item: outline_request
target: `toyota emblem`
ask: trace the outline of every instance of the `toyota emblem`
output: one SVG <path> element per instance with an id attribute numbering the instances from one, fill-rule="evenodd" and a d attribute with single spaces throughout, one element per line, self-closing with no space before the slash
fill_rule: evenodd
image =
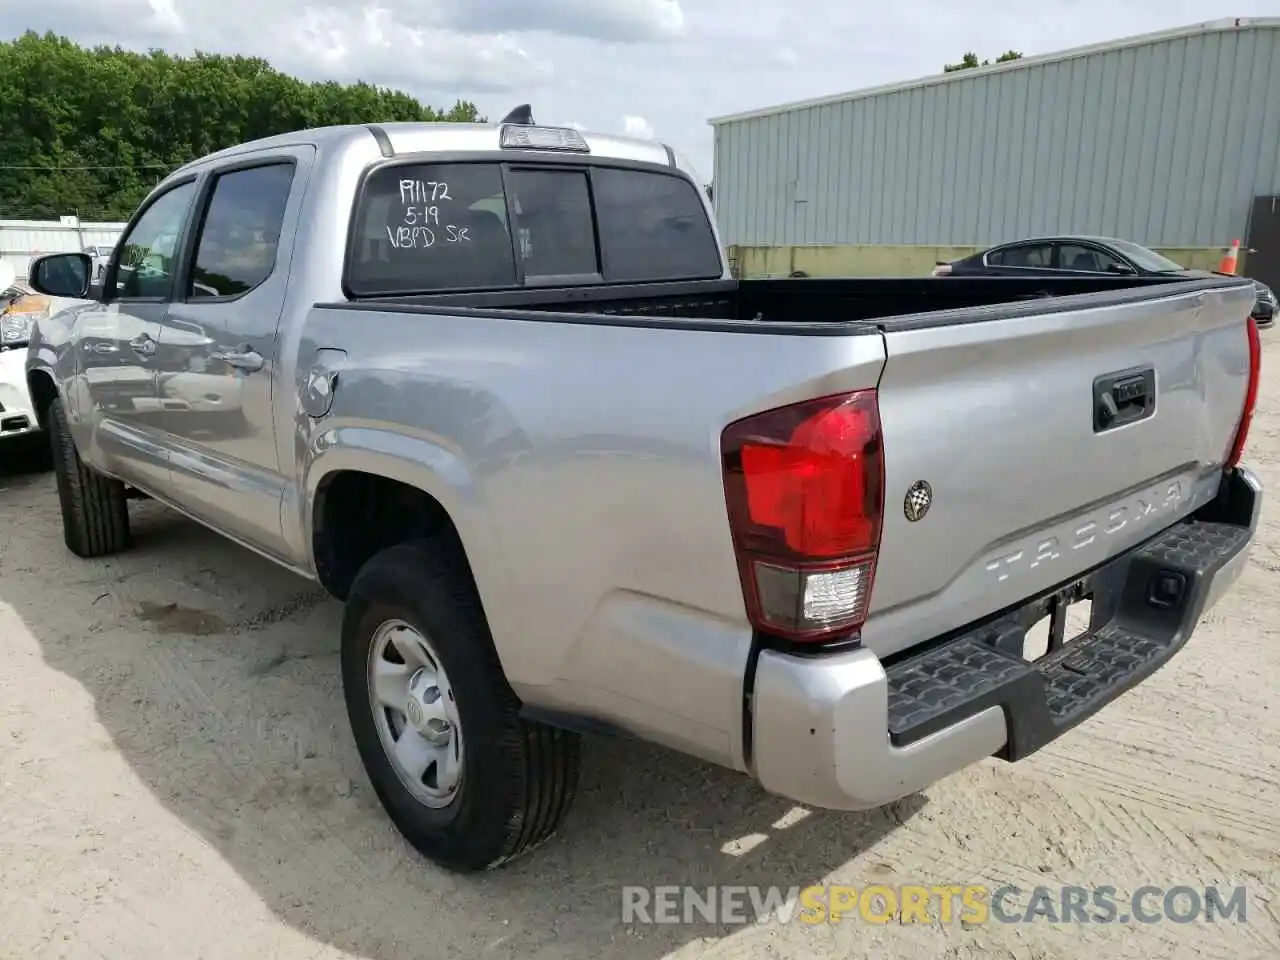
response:
<path id="1" fill-rule="evenodd" d="M 904 513 L 908 521 L 916 522 L 923 518 L 930 508 L 932 500 L 932 490 L 930 484 L 923 480 L 918 480 L 909 487 L 904 499 Z"/>

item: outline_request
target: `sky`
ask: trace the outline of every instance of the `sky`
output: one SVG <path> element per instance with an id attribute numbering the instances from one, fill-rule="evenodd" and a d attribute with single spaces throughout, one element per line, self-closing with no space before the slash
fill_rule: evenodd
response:
<path id="1" fill-rule="evenodd" d="M 1017 4 L 1004 0 L 913 0 L 871 3 L 812 0 L 374 0 L 44 0 L 0 0 L 0 31 L 52 30 L 83 44 L 262 56 L 283 71 L 308 79 L 361 80 L 401 89 L 436 107 L 470 99 L 493 121 L 521 102 L 531 103 L 536 122 L 658 138 L 688 156 L 706 182 L 712 178 L 713 138 L 708 118 L 935 74 L 969 50 L 988 60 L 1011 48 L 1028 56 L 1226 17 L 1280 16 L 1280 0 L 1235 0 L 1229 9 L 1212 0 L 1054 0 L 1046 4 Z"/>

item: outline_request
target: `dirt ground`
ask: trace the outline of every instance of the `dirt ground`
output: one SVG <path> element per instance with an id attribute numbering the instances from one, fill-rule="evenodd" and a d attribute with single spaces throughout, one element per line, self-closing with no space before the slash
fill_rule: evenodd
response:
<path id="1" fill-rule="evenodd" d="M 62 545 L 50 474 L 0 474 L 0 957 L 26 960 L 49 957 L 429 960 L 495 958 L 923 958 L 1280 957 L 1280 910 L 1271 899 L 1280 883 L 1280 492 L 1280 367 L 1269 358 L 1248 457 L 1271 494 L 1250 568 L 1173 663 L 1074 732 L 1017 766 L 989 760 L 891 808 L 868 814 L 800 813 L 737 775 L 641 745 L 594 740 L 587 744 L 583 791 L 561 835 L 532 856 L 479 879 L 446 875 L 415 855 L 392 829 L 367 785 L 347 730 L 337 674 L 338 606 L 312 586 L 151 503 L 135 504 L 136 550 L 108 561 L 78 561 Z M 836 925 L 622 925 L 622 885 L 871 884 L 1114 885 L 1122 894 L 1144 885 L 1247 886 L 1247 922 L 1127 925 L 1003 924 L 872 925 L 853 918 Z M 1280 346 L 1280 334 L 1265 332 L 1264 350 Z"/>

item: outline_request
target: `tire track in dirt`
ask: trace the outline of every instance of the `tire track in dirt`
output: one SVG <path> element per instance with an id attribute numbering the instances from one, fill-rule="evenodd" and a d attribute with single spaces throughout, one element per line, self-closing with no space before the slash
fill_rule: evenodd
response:
<path id="1" fill-rule="evenodd" d="M 1280 846 L 1280 827 L 1266 808 L 1260 809 L 1259 804 L 1280 792 L 1275 782 L 1264 780 L 1265 790 L 1243 778 L 1209 764 L 1177 763 L 1177 754 L 1132 748 L 1118 750 L 1112 745 L 1106 745 L 1107 760 L 1101 762 L 1085 755 L 1061 752 L 1040 759 L 1036 771 L 1088 785 L 1092 791 L 1118 799 L 1147 804 L 1171 813 L 1198 816 L 1211 808 L 1219 823 L 1248 836 L 1271 838 Z"/>
<path id="2" fill-rule="evenodd" d="M 132 689 L 163 692 L 163 700 L 140 704 L 139 720 L 161 720 L 175 729 L 199 732 L 199 775 L 191 778 L 202 796 L 163 799 L 198 804 L 230 843 L 236 840 L 240 804 L 254 804 L 256 821 L 279 847 L 287 849 L 301 887 L 318 884 L 350 889 L 354 898 L 380 881 L 368 862 L 340 841 L 340 833 L 327 828 L 324 801 L 333 790 L 332 782 L 308 784 L 297 771 L 274 768 L 269 779 L 256 752 L 254 731 L 222 709 L 191 669 L 200 645 L 226 646 L 236 629 L 262 631 L 318 606 L 327 595 L 312 586 L 284 599 L 268 598 L 236 619 L 225 633 L 202 636 L 173 633 L 130 643 L 126 671 Z M 79 614 L 92 618 L 109 611 L 114 628 L 139 629 L 139 610 L 151 603 L 173 606 L 175 594 L 187 600 L 193 591 L 191 582 L 171 575 L 173 567 L 144 553 L 129 552 L 106 560 L 69 560 L 73 565 L 93 571 L 77 583 L 83 590 L 59 599 L 60 619 Z M 262 586 L 236 566 L 225 579 L 244 582 L 246 592 L 262 593 Z M 32 543 L 37 555 L 48 552 L 51 566 L 69 562 L 46 544 Z M 52 514 L 56 524 L 56 510 L 46 509 L 36 514 Z M 204 801 L 208 795 L 219 798 L 215 805 Z M 371 900 L 361 912 L 378 905 Z M 265 563 L 254 557 L 250 565 Z"/>

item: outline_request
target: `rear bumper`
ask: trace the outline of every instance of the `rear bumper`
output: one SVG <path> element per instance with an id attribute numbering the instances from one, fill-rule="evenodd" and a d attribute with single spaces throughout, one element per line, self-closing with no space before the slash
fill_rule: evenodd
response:
<path id="1" fill-rule="evenodd" d="M 832 655 L 803 656 L 767 650 L 759 655 L 752 699 L 752 771 L 767 790 L 813 806 L 834 809 L 869 809 L 897 800 L 990 755 L 1016 762 L 1052 741 L 1155 672 L 1184 646 L 1205 611 L 1220 599 L 1245 566 L 1261 508 L 1261 485 L 1250 471 L 1241 468 L 1224 479 L 1217 498 L 1196 514 L 1062 589 L 885 664 L 865 648 Z M 1088 632 L 1029 664 L 1019 654 L 1024 633 L 1057 603 L 1092 596 L 1093 616 Z"/>

